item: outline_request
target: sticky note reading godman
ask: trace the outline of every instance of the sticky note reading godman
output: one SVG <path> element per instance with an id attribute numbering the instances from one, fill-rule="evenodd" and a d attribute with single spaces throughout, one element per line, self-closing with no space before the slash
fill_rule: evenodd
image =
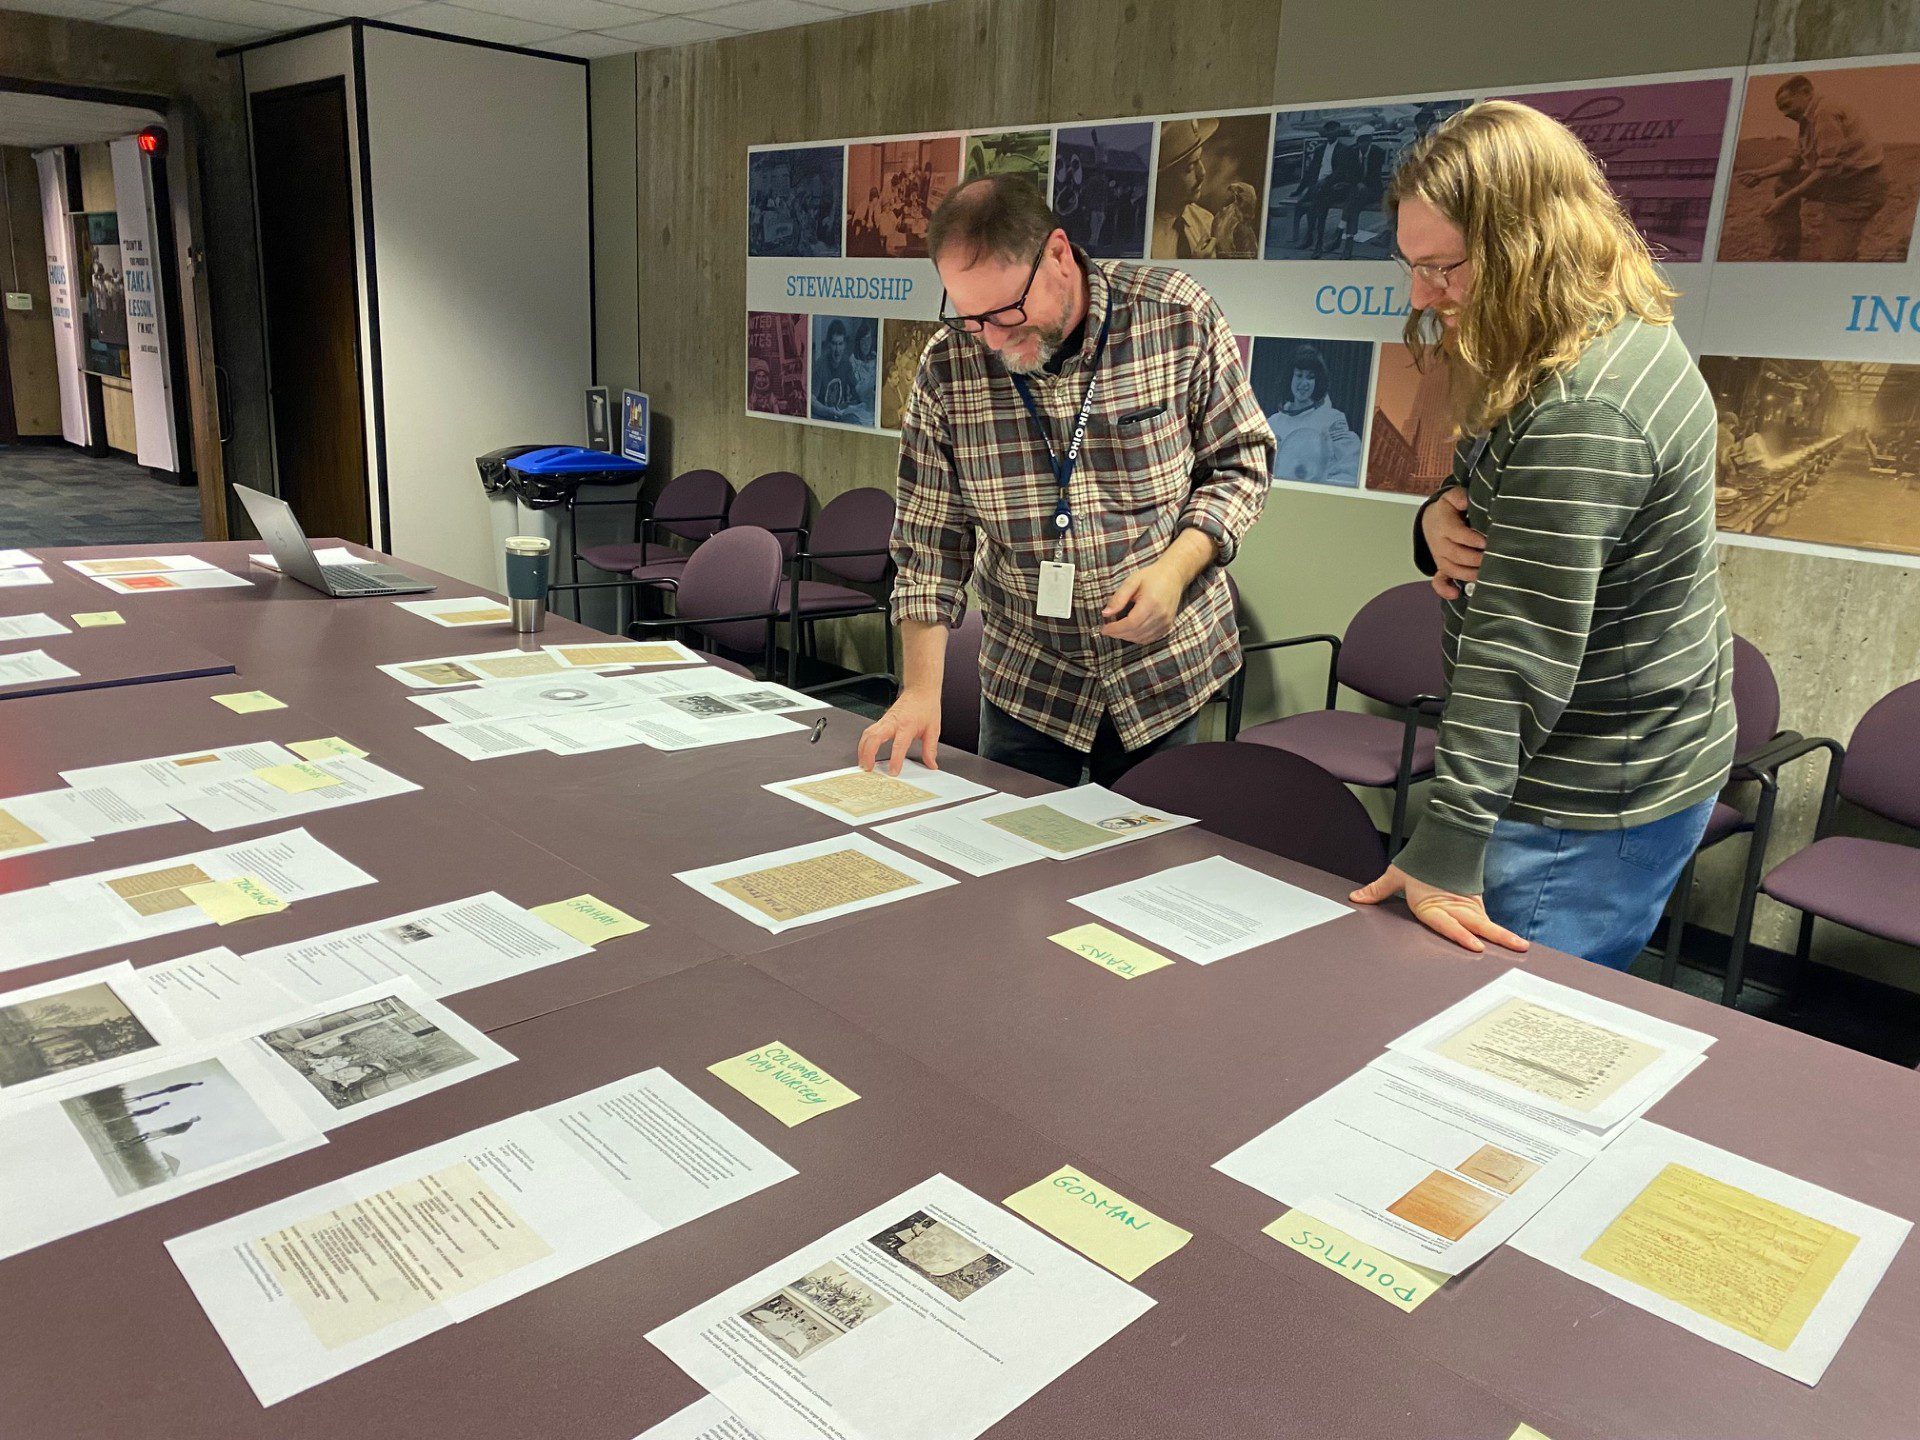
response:
<path id="1" fill-rule="evenodd" d="M 858 1094 L 787 1047 L 776 1041 L 708 1067 L 710 1072 L 790 1127 L 859 1099 Z"/>
<path id="2" fill-rule="evenodd" d="M 1318 1264 L 1332 1270 L 1405 1312 L 1411 1312 L 1445 1284 L 1447 1275 L 1404 1262 L 1302 1212 L 1290 1209 L 1265 1228 L 1263 1232 Z"/>
<path id="3" fill-rule="evenodd" d="M 1180 1249 L 1192 1238 L 1190 1233 L 1157 1216 L 1072 1167 L 1066 1167 L 1006 1199 L 1006 1206 L 1129 1282 Z"/>

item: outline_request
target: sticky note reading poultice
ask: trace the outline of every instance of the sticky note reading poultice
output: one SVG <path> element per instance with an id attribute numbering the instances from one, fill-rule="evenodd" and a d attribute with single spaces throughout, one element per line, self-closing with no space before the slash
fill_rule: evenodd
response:
<path id="1" fill-rule="evenodd" d="M 79 628 L 93 628 L 124 625 L 124 617 L 116 611 L 74 613 L 71 618 Z"/>
<path id="2" fill-rule="evenodd" d="M 531 908 L 531 914 L 583 943 L 591 945 L 646 930 L 649 926 L 588 894 Z"/>
<path id="3" fill-rule="evenodd" d="M 1400 1260 L 1298 1210 L 1290 1209 L 1262 1230 L 1266 1234 L 1318 1264 L 1336 1272 L 1403 1311 L 1410 1313 L 1447 1282 L 1447 1275 Z"/>
<path id="4" fill-rule="evenodd" d="M 860 1098 L 854 1091 L 777 1041 L 707 1067 L 710 1072 L 790 1127 L 812 1117 L 836 1109 Z"/>
<path id="5" fill-rule="evenodd" d="M 1171 960 L 1097 923 L 1087 923 L 1048 937 L 1053 942 L 1124 978 L 1133 978 L 1173 964 Z"/>
<path id="6" fill-rule="evenodd" d="M 1191 1233 L 1157 1216 L 1072 1167 L 1064 1167 L 1005 1200 L 1006 1206 L 1127 1281 L 1135 1280 L 1148 1269 L 1184 1247 L 1192 1239 Z"/>
<path id="7" fill-rule="evenodd" d="M 288 907 L 286 902 L 255 876 L 240 876 L 232 880 L 190 885 L 182 888 L 180 893 L 217 923 L 225 925 L 257 916 L 275 913 Z"/>
<path id="8" fill-rule="evenodd" d="M 252 774 L 288 793 L 297 794 L 342 784 L 341 778 L 309 762 L 258 768 Z"/>
<path id="9" fill-rule="evenodd" d="M 308 761 L 316 761 L 340 758 L 365 758 L 369 753 L 338 736 L 319 739 L 289 742 L 288 748 Z"/>
<path id="10" fill-rule="evenodd" d="M 287 708 L 284 703 L 260 691 L 252 691 L 213 696 L 214 701 L 237 713 L 243 714 Z"/>

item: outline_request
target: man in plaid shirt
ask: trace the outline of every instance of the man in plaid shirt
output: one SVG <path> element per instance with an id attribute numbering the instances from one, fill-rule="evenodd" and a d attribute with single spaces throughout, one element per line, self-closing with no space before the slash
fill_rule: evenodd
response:
<path id="1" fill-rule="evenodd" d="M 1098 264 L 1072 243 L 1031 181 L 1004 175 L 973 180 L 949 193 L 932 218 L 927 243 L 946 288 L 942 332 L 923 354 L 902 422 L 891 616 L 903 634 L 904 675 L 899 699 L 861 738 L 860 763 L 871 769 L 886 746 L 896 775 L 913 743 L 935 764 L 947 630 L 962 619 L 970 579 L 983 609 L 981 754 L 1063 784 L 1109 783 L 1154 750 L 1193 739 L 1199 710 L 1237 670 L 1242 660 L 1225 570 L 1268 492 L 1274 443 L 1221 310 L 1191 277 L 1173 270 Z"/>

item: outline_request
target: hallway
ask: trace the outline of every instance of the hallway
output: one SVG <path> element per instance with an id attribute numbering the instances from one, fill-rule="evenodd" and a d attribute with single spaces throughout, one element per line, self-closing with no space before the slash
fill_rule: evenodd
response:
<path id="1" fill-rule="evenodd" d="M 157 482 L 133 460 L 116 455 L 94 457 L 66 445 L 0 445 L 0 548 L 42 546 L 186 542 L 202 539 L 198 489 Z"/>

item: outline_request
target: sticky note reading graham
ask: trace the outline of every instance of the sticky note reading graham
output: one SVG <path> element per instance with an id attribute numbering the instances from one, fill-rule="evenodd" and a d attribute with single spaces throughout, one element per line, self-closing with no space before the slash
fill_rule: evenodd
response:
<path id="1" fill-rule="evenodd" d="M 116 611 L 74 613 L 71 618 L 79 628 L 93 628 L 124 625 L 124 617 Z"/>
<path id="2" fill-rule="evenodd" d="M 1123 978 L 1135 978 L 1171 964 L 1171 960 L 1097 923 L 1087 923 L 1048 937 L 1052 941 Z"/>
<path id="3" fill-rule="evenodd" d="M 298 794 L 342 784 L 341 778 L 308 761 L 256 769 L 253 773 L 256 777 L 267 782 L 288 793 Z"/>
<path id="4" fill-rule="evenodd" d="M 339 758 L 365 758 L 369 753 L 338 736 L 312 740 L 289 742 L 288 748 L 306 760 L 315 761 Z"/>
<path id="5" fill-rule="evenodd" d="M 784 1045 L 776 1041 L 708 1067 L 709 1071 L 789 1127 L 857 1100 L 858 1094 Z"/>
<path id="6" fill-rule="evenodd" d="M 261 691 L 251 691 L 212 696 L 214 701 L 237 713 L 243 714 L 287 708 L 284 703 Z"/>
<path id="7" fill-rule="evenodd" d="M 1264 1233 L 1322 1266 L 1336 1272 L 1403 1311 L 1411 1312 L 1445 1284 L 1449 1276 L 1402 1261 L 1298 1210 L 1291 1209 L 1262 1229 Z"/>
<path id="8" fill-rule="evenodd" d="M 287 903 L 255 876 L 240 876 L 231 880 L 184 886 L 180 893 L 217 923 L 222 926 L 253 917 L 275 913 L 287 908 Z"/>
<path id="9" fill-rule="evenodd" d="M 1073 1167 L 1064 1167 L 1005 1200 L 1006 1206 L 1129 1282 L 1183 1247 L 1192 1238 L 1191 1233 L 1157 1216 Z"/>
<path id="10" fill-rule="evenodd" d="M 531 914 L 583 943 L 591 945 L 648 929 L 647 923 L 638 920 L 590 895 L 580 896 L 531 908 Z"/>

